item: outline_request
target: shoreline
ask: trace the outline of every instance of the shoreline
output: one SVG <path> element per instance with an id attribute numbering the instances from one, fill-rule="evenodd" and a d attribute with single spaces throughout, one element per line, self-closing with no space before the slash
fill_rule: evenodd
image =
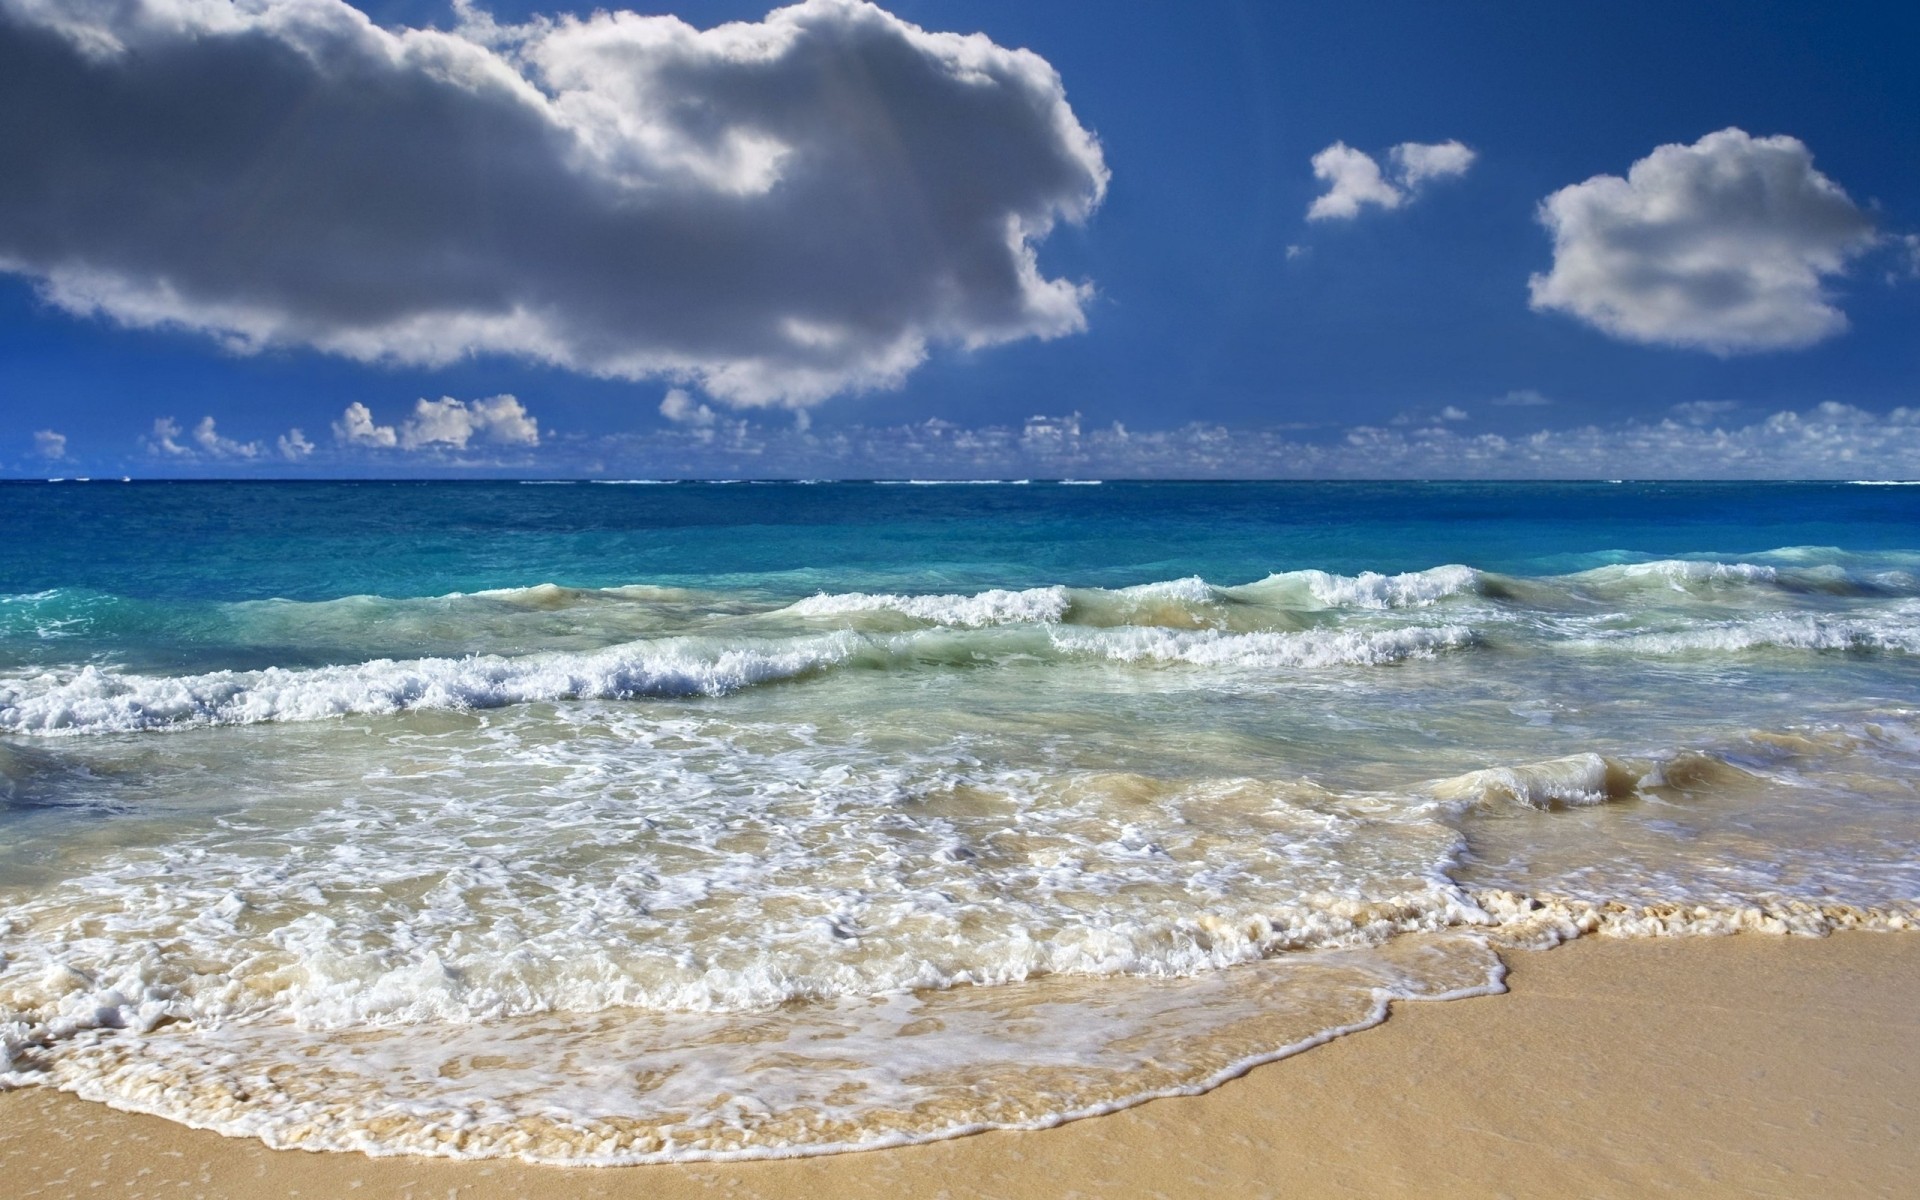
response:
<path id="1" fill-rule="evenodd" d="M 1038 1132 L 992 1132 L 906 1147 L 797 1159 L 605 1168 L 534 1167 L 509 1160 L 447 1160 L 279 1150 L 34 1088 L 0 1094 L 0 1168 L 22 1199 L 101 1192 L 122 1196 L 283 1196 L 638 1197 L 928 1197 L 1397 1195 L 1896 1194 L 1920 1163 L 1920 937 L 1899 933 L 1842 933 L 1822 940 L 1768 936 L 1619 941 L 1591 936 L 1547 952 L 1507 952 L 1509 993 L 1461 1000 L 1396 1002 L 1386 1023 L 1259 1067 L 1200 1096 L 1156 1100 Z"/>

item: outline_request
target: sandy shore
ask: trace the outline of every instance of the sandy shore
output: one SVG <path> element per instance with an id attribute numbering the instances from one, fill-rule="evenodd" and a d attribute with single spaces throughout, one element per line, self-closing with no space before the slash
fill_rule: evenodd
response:
<path id="1" fill-rule="evenodd" d="M 0 1094 L 0 1177 L 10 1198 L 103 1195 L 122 1197 L 628 1197 L 670 1200 L 681 1197 L 1022 1197 L 1659 1195 L 1902 1196 L 1920 1171 L 1920 935 L 1847 934 L 1820 941 L 1756 936 L 1659 942 L 1583 941 L 1546 954 L 1515 954 L 1508 996 L 1398 1006 L 1385 1025 L 1259 1069 L 1200 1098 L 1164 1100 L 1040 1133 L 995 1133 L 907 1149 L 778 1162 L 591 1170 L 275 1151 L 37 1089 Z"/>

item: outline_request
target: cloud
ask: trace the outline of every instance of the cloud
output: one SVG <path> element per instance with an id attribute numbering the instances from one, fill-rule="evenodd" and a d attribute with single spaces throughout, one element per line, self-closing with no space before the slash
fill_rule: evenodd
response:
<path id="1" fill-rule="evenodd" d="M 364 403 L 355 401 L 346 406 L 340 419 L 334 422 L 332 427 L 336 441 L 351 446 L 374 448 L 394 448 L 398 443 L 398 434 L 392 426 L 380 426 L 375 423 L 370 409 Z"/>
<path id="2" fill-rule="evenodd" d="M 1901 278 L 1920 278 L 1920 234 L 1903 234 L 1891 240 L 1891 245 L 1900 261 L 1895 268 L 1887 272 L 1887 282 L 1892 283 L 1899 282 Z"/>
<path id="3" fill-rule="evenodd" d="M 1699 349 L 1723 355 L 1809 346 L 1842 331 L 1847 324 L 1825 284 L 1876 242 L 1873 224 L 1838 185 L 1814 168 L 1811 153 L 1801 141 L 1787 136 L 1755 138 L 1734 127 L 1704 137 L 1690 146 L 1666 144 L 1632 165 L 1626 178 L 1604 175 L 1561 189 L 1543 200 L 1538 217 L 1554 236 L 1554 265 L 1530 280 L 1532 308 L 1564 312 L 1622 340 Z"/>
<path id="4" fill-rule="evenodd" d="M 1496 407 L 1536 407 L 1552 405 L 1555 401 L 1536 389 L 1516 389 L 1494 398 L 1489 402 Z"/>
<path id="5" fill-rule="evenodd" d="M 1060 77 L 1042 57 L 970 36 L 925 31 L 859 0 L 808 0 L 756 22 L 699 30 L 675 18 L 606 12 L 505 26 L 466 6 L 456 30 L 381 29 L 341 0 L 255 0 L 245 5 L 158 0 L 65 4 L 0 0 L 0 110 L 34 117 L 0 123 L 0 268 L 34 277 L 51 303 L 135 326 L 198 330 L 239 351 L 303 345 L 365 361 L 438 366 L 477 353 L 502 353 L 608 378 L 668 377 L 736 405 L 806 405 L 840 391 L 897 386 L 938 343 L 973 348 L 1082 330 L 1089 287 L 1042 274 L 1035 249 L 1059 220 L 1083 221 L 1102 199 L 1108 174 L 1099 145 L 1069 109 Z"/>
<path id="6" fill-rule="evenodd" d="M 1735 422 L 1744 404 L 1714 400 L 1674 406 L 1668 419 L 1541 429 L 1516 435 L 1477 430 L 1441 409 L 1403 425 L 1230 427 L 1201 421 L 1158 430 L 1089 421 L 1083 414 L 1039 415 L 1008 425 L 965 426 L 937 419 L 907 424 L 811 428 L 768 416 L 715 416 L 710 424 L 672 423 L 617 435 L 543 434 L 538 445 L 517 446 L 510 455 L 474 456 L 478 433 L 463 452 L 446 443 L 421 444 L 413 454 L 398 453 L 406 423 L 380 427 L 363 405 L 348 406 L 362 430 L 387 430 L 392 438 L 314 450 L 311 457 L 346 473 L 465 474 L 476 470 L 615 478 L 918 478 L 1535 479 L 1891 479 L 1920 477 L 1920 405 L 1878 414 L 1835 402 Z M 154 453 L 186 473 L 210 460 L 165 417 L 155 424 L 155 438 L 174 442 L 174 456 L 149 438 Z M 221 460 L 223 472 L 269 475 L 285 465 L 265 457 Z"/>
<path id="7" fill-rule="evenodd" d="M 677 424 L 694 427 L 711 427 L 717 417 L 710 407 L 704 404 L 696 404 L 686 391 L 677 388 L 668 390 L 659 407 L 659 412 L 668 420 Z"/>
<path id="8" fill-rule="evenodd" d="M 1363 207 L 1370 204 L 1386 209 L 1398 208 L 1405 200 L 1405 195 L 1383 177 L 1379 164 L 1368 154 L 1337 141 L 1312 157 L 1311 162 L 1314 176 L 1329 185 L 1328 191 L 1314 200 L 1307 213 L 1307 220 L 1350 219 L 1359 215 Z"/>
<path id="9" fill-rule="evenodd" d="M 66 457 L 68 439 L 64 434 L 48 429 L 36 431 L 33 435 L 34 453 L 47 461 L 57 461 Z"/>
<path id="10" fill-rule="evenodd" d="M 1469 419 L 1469 412 L 1455 405 L 1446 405 L 1437 410 L 1425 407 L 1404 410 L 1391 419 L 1390 424 L 1394 426 L 1433 425 L 1465 421 Z"/>
<path id="11" fill-rule="evenodd" d="M 1463 176 L 1477 156 L 1473 150 L 1457 140 L 1433 144 L 1403 143 L 1392 148 L 1390 156 L 1395 165 L 1397 177 L 1409 191 L 1416 191 L 1429 180 Z"/>
<path id="12" fill-rule="evenodd" d="M 1393 210 L 1412 200 L 1429 180 L 1463 176 L 1477 156 L 1474 151 L 1457 140 L 1431 144 L 1401 143 L 1387 153 L 1393 169 L 1391 182 L 1373 156 L 1336 141 L 1311 159 L 1314 176 L 1329 185 L 1328 191 L 1314 200 L 1307 213 L 1307 220 L 1353 219 L 1368 205 Z"/>
<path id="13" fill-rule="evenodd" d="M 276 445 L 282 457 L 289 462 L 295 462 L 311 457 L 316 447 L 304 434 L 300 428 L 294 427 L 276 439 Z"/>
<path id="14" fill-rule="evenodd" d="M 217 432 L 215 418 L 210 415 L 203 417 L 194 429 L 193 440 L 208 457 L 220 459 L 239 459 L 248 460 L 260 457 L 263 452 L 260 442 L 241 442 L 224 437 Z"/>
<path id="15" fill-rule="evenodd" d="M 1831 402 L 1801 412 L 1784 411 L 1746 424 L 1710 426 L 1672 419 L 1548 429 L 1510 437 L 1442 421 L 1397 427 L 1362 426 L 1305 431 L 1283 427 L 1235 428 L 1201 422 L 1170 429 L 1146 430 L 1090 423 L 1080 414 L 1032 417 L 1020 424 L 968 427 L 938 420 L 891 426 L 856 426 L 811 433 L 744 420 L 728 424 L 727 437 L 701 437 L 713 431 L 673 426 L 650 432 L 593 439 L 570 449 L 590 473 L 626 478 L 1270 478 L 1571 478 L 1575 479 L 1908 478 L 1920 473 L 1920 406 L 1878 414 Z"/>
<path id="16" fill-rule="evenodd" d="M 541 443 L 538 422 L 515 396 L 504 394 L 466 402 L 450 397 L 416 400 L 411 418 L 397 426 L 377 424 L 370 409 L 362 402 L 351 402 L 332 426 L 335 440 L 343 446 L 367 449 L 432 450 L 466 450 L 475 440 L 503 447 L 536 447 Z"/>
<path id="17" fill-rule="evenodd" d="M 182 431 L 178 423 L 171 417 L 157 419 L 152 424 L 150 434 L 142 439 L 142 443 L 151 454 L 176 458 L 195 458 L 194 451 L 180 442 Z"/>
<path id="18" fill-rule="evenodd" d="M 1691 425 L 1704 425 L 1719 417 L 1739 410 L 1743 406 L 1735 401 L 1719 400 L 1717 401 L 1691 401 L 1673 405 L 1669 410 L 1677 419 Z"/>

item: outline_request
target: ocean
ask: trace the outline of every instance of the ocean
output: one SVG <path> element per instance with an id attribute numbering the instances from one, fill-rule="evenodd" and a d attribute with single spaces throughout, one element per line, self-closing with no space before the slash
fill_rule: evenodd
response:
<path id="1" fill-rule="evenodd" d="M 1920 488 L 1850 484 L 1497 483 L 630 483 L 21 483 L 0 485 L 0 1087 L 43 1086 L 280 1146 L 599 1164 L 785 1156 L 924 1141 L 990 1127 L 1031 1128 L 1214 1085 L 1240 1070 L 1382 1020 L 1388 1002 L 1500 991 L 1500 954 L 1572 939 L 1912 928 L 1920 912 Z"/>

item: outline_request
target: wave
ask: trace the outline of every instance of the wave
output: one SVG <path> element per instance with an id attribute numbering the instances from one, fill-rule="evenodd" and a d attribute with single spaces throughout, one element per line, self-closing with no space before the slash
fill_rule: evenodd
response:
<path id="1" fill-rule="evenodd" d="M 1475 644 L 1473 632 L 1459 626 L 1368 631 L 1338 630 L 1243 634 L 1130 627 L 1080 630 L 1051 626 L 978 631 L 944 628 L 888 637 L 847 630 L 785 638 L 673 637 L 593 651 L 373 661 L 351 665 L 161 676 L 128 674 L 93 666 L 0 681 L 0 732 L 43 736 L 313 720 L 418 710 L 476 710 L 539 702 L 718 696 L 761 684 L 796 680 L 849 664 L 888 669 L 918 665 L 967 667 L 1006 661 L 1080 657 L 1123 663 L 1156 663 L 1258 669 L 1312 669 L 1374 666 L 1424 658 Z"/>
<path id="2" fill-rule="evenodd" d="M 804 636 L 843 633 L 869 637 L 860 653 L 966 663 L 969 655 L 1085 653 L 1120 661 L 1300 667 L 1389 663 L 1486 642 L 1528 652 L 1601 651 L 1652 656 L 1739 654 L 1762 649 L 1863 655 L 1920 653 L 1920 565 L 1911 554 L 1850 555 L 1827 547 L 1774 550 L 1747 560 L 1668 559 L 1605 565 L 1565 575 L 1524 577 L 1453 564 L 1404 573 L 1288 571 L 1232 586 L 1193 576 L 1120 587 L 1043 586 L 947 592 L 827 591 L 787 602 L 762 592 L 706 590 L 638 583 L 603 588 L 549 583 L 412 598 L 357 595 L 324 600 L 147 600 L 72 588 L 0 596 L 0 728 L 45 727 L 57 719 L 33 707 L 55 691 L 101 705 L 87 690 L 115 673 L 172 675 L 185 662 L 201 668 L 188 708 L 252 712 L 260 671 L 394 672 L 398 663 L 532 661 L 536 654 L 642 655 L 673 646 L 703 662 L 740 645 L 749 656 Z M 1017 644 L 889 647 L 890 635 L 994 630 L 1123 631 L 1106 640 L 1069 636 Z M 342 711 L 378 712 L 429 702 L 455 668 L 437 667 L 415 682 L 351 686 L 392 697 Z M 688 694 L 700 688 L 676 667 L 633 684 L 629 694 Z M 625 676 L 597 661 L 552 669 L 616 681 L 581 695 L 616 694 Z M 517 694 L 517 683 L 488 683 L 448 704 L 486 706 L 485 693 Z M 31 671 L 66 673 L 57 685 L 4 680 Z M 528 692 L 534 698 L 572 694 L 542 686 Z M 487 668 L 504 680 L 524 671 Z M 718 692 L 751 683 L 717 681 Z"/>
<path id="3" fill-rule="evenodd" d="M 1910 556 L 1899 554 L 1878 555 L 1863 560 L 1834 548 L 1806 547 L 1777 550 L 1755 557 L 1773 560 L 1766 562 L 1699 559 L 1668 559 L 1626 564 L 1611 564 L 1537 582 L 1564 587 L 1576 597 L 1617 603 L 1640 599 L 1663 599 L 1670 604 L 1698 600 L 1723 602 L 1814 595 L 1867 598 L 1920 596 L 1920 574 L 1915 574 Z"/>
<path id="4" fill-rule="evenodd" d="M 1527 764 L 1486 768 L 1426 783 L 1416 790 L 1429 794 L 1456 813 L 1516 807 L 1545 812 L 1589 807 L 1666 792 L 1698 793 L 1705 790 L 1755 786 L 1757 778 L 1719 755 L 1685 749 L 1652 759 L 1635 760 L 1590 751 Z"/>
<path id="5" fill-rule="evenodd" d="M 1073 602 L 1066 587 L 1051 587 L 1015 591 L 996 589 L 969 595 L 911 595 L 852 593 L 836 594 L 822 593 L 788 606 L 779 612 L 800 617 L 835 617 L 858 613 L 889 612 L 940 625 L 971 627 L 1027 622 L 1052 623 L 1062 620 Z"/>
<path id="6" fill-rule="evenodd" d="M 1575 639 L 1573 646 L 1584 649 L 1625 650 L 1636 654 L 1670 656 L 1777 650 L 1869 655 L 1885 653 L 1920 654 L 1920 614 L 1907 610 L 1871 616 L 1849 617 L 1808 614 L 1782 614 L 1713 623 L 1701 627 L 1655 632 L 1620 632 Z"/>
<path id="7" fill-rule="evenodd" d="M 937 625 L 972 628 L 1013 623 L 1068 624 L 1099 626 L 1139 625 L 1184 628 L 1286 625 L 1290 615 L 1342 610 L 1379 612 L 1432 606 L 1449 597 L 1478 595 L 1482 589 L 1483 573 L 1453 565 L 1391 576 L 1373 573 L 1345 576 L 1314 570 L 1276 574 L 1250 584 L 1222 587 L 1196 576 L 1116 588 L 1074 588 L 1057 585 L 1019 590 L 995 589 L 973 593 L 919 594 L 871 593 L 820 593 L 792 604 L 774 614 L 811 618 L 890 613 Z"/>
<path id="8" fill-rule="evenodd" d="M 541 701 L 718 695 L 756 684 L 799 677 L 850 659 L 867 643 L 858 634 L 842 633 L 784 641 L 726 645 L 689 637 L 637 644 L 589 653 L 550 653 L 521 657 L 428 658 L 298 670 L 228 671 L 173 677 L 126 675 L 89 666 L 67 677 L 51 674 L 0 683 L 0 731 L 28 734 L 124 732 L 181 727 L 327 719 L 352 714 L 385 714 L 418 709 L 478 710 Z"/>
<path id="9" fill-rule="evenodd" d="M 1304 609 L 1349 609 L 1382 610 L 1431 606 L 1450 597 L 1480 595 L 1487 576 L 1468 566 L 1451 564 L 1420 571 L 1390 575 L 1368 572 L 1350 576 L 1333 574 L 1319 570 L 1304 570 L 1273 574 L 1258 582 L 1230 589 L 1233 596 Z"/>
<path id="10" fill-rule="evenodd" d="M 1315 669 L 1339 666 L 1372 666 L 1435 658 L 1442 652 L 1472 647 L 1478 642 L 1475 633 L 1462 625 L 1374 630 L 1309 630 L 1297 632 L 1227 633 L 1215 630 L 1185 631 L 1135 626 L 1104 630 L 1056 629 L 1051 634 L 1054 645 L 1065 651 L 1096 656 L 1124 663 L 1180 663 L 1210 667 Z"/>
<path id="11" fill-rule="evenodd" d="M 1438 799 L 1472 807 L 1512 804 L 1543 811 L 1602 804 L 1634 794 L 1644 776 L 1627 765 L 1597 753 L 1590 752 L 1532 764 L 1484 769 L 1433 782 L 1425 787 Z"/>

